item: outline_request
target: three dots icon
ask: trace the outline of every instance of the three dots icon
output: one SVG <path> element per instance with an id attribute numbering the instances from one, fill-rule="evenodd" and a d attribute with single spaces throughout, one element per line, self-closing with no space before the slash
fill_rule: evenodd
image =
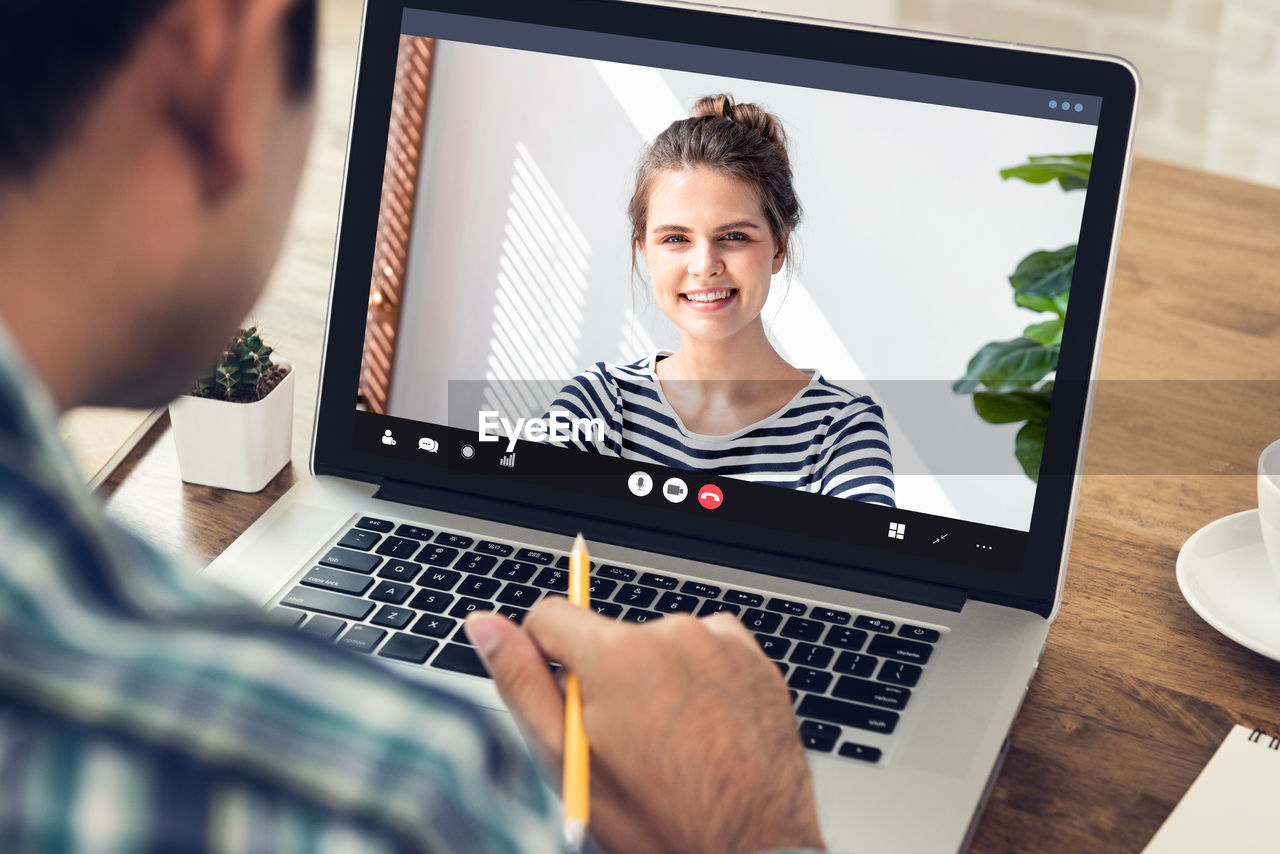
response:
<path id="1" fill-rule="evenodd" d="M 1078 113 L 1084 110 L 1083 104 L 1078 102 L 1074 103 L 1064 100 L 1060 102 L 1056 99 L 1051 99 L 1048 103 L 1049 109 L 1060 109 L 1064 111 L 1074 111 Z"/>

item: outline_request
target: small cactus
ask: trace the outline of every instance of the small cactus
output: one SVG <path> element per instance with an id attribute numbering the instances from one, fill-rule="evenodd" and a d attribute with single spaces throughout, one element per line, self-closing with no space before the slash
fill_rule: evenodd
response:
<path id="1" fill-rule="evenodd" d="M 191 392 L 194 396 L 238 402 L 252 402 L 262 399 L 275 387 L 287 372 L 285 368 L 272 363 L 270 357 L 272 350 L 257 333 L 256 325 L 236 332 L 230 340 L 210 374 L 199 378 Z"/>

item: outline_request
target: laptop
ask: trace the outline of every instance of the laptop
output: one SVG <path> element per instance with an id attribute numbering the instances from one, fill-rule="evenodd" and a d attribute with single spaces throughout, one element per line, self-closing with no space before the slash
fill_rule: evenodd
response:
<path id="1" fill-rule="evenodd" d="M 642 623 L 681 613 L 735 612 L 784 674 L 811 765 L 825 838 L 835 850 L 958 851 L 968 844 L 1059 605 L 1131 150 L 1139 78 L 1130 64 L 1108 57 L 700 6 L 575 0 L 368 0 L 364 14 L 310 472 L 209 566 L 206 575 L 243 592 L 288 622 L 404 673 L 451 688 L 510 720 L 460 627 L 468 612 L 491 608 L 517 621 L 539 599 L 564 591 L 569 544 L 582 531 L 592 546 L 592 607 L 608 617 Z M 678 182 L 670 168 L 641 196 L 675 237 L 637 233 L 627 211 L 652 143 L 707 96 L 758 106 L 784 128 L 793 187 L 802 212 L 773 268 L 740 276 L 742 253 L 781 247 L 755 184 L 727 181 L 747 219 L 706 226 L 719 194 Z M 763 353 L 792 372 L 766 390 L 740 375 L 721 398 L 683 379 L 734 316 Z M 705 274 L 732 286 L 666 292 L 665 283 Z M 674 253 L 702 253 L 711 273 L 686 260 L 671 273 Z"/>

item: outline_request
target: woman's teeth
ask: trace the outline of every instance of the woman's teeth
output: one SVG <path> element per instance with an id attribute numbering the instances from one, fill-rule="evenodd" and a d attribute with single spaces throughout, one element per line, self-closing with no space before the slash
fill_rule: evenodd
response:
<path id="1" fill-rule="evenodd" d="M 683 298 L 689 301 L 703 303 L 707 303 L 726 299 L 736 293 L 736 289 L 725 289 L 725 290 L 697 293 L 681 294 Z"/>

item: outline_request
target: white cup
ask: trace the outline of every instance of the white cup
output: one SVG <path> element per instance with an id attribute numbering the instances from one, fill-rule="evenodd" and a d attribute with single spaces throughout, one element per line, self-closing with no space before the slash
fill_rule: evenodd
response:
<path id="1" fill-rule="evenodd" d="M 1259 519 L 1265 548 L 1273 572 L 1280 576 L 1280 439 L 1266 447 L 1259 458 L 1258 471 L 1258 487 Z"/>

